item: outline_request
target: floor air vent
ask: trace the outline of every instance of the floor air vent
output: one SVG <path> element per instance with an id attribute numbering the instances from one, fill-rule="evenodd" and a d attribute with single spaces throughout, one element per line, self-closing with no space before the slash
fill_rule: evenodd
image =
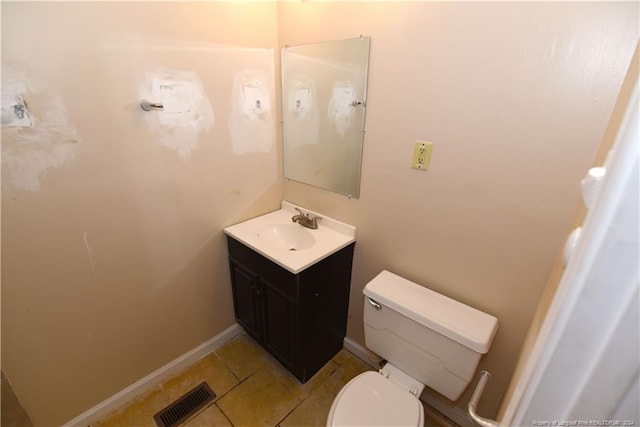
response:
<path id="1" fill-rule="evenodd" d="M 159 427 L 171 427 L 176 426 L 185 421 L 191 416 L 214 400 L 216 395 L 205 381 L 180 398 L 153 417 Z"/>

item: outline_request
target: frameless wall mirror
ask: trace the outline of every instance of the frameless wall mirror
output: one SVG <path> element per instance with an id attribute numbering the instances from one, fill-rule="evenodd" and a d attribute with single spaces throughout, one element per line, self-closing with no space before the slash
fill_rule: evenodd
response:
<path id="1" fill-rule="evenodd" d="M 365 115 L 367 78 L 370 46 L 370 36 L 360 38 L 281 48 L 282 70 L 282 93 L 284 156 L 284 177 L 357 198 L 359 194 Z"/>

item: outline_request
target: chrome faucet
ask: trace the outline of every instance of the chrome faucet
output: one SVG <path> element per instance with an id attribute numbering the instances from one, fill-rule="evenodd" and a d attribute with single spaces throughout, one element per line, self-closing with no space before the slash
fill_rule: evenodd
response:
<path id="1" fill-rule="evenodd" d="M 318 227 L 317 221 L 323 218 L 315 216 L 310 217 L 308 213 L 306 214 L 302 212 L 299 208 L 294 208 L 300 213 L 293 216 L 292 221 L 297 223 L 305 227 L 312 229 L 317 229 Z"/>

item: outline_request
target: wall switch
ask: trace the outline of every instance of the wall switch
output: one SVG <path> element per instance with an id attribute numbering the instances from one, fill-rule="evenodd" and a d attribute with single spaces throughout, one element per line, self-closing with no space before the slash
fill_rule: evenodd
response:
<path id="1" fill-rule="evenodd" d="M 412 168 L 425 171 L 428 169 L 429 164 L 431 156 L 432 148 L 432 142 L 416 141 L 414 149 Z"/>

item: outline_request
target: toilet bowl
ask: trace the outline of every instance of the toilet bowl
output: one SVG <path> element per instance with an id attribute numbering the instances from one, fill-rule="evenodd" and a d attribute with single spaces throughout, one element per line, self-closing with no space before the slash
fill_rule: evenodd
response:
<path id="1" fill-rule="evenodd" d="M 364 321 L 366 346 L 388 362 L 379 372 L 369 371 L 357 376 L 344 386 L 333 401 L 327 420 L 327 426 L 424 426 L 424 409 L 419 398 L 426 385 L 454 402 L 458 399 L 473 377 L 481 356 L 488 351 L 497 329 L 497 319 L 492 316 L 386 271 L 382 271 L 364 289 L 365 298 Z"/>
<path id="2" fill-rule="evenodd" d="M 391 364 L 387 363 L 380 371 L 367 371 L 354 378 L 342 388 L 332 403 L 327 422 L 328 426 L 401 426 L 422 427 L 424 422 L 424 409 L 419 397 L 425 386 Z"/>
<path id="3" fill-rule="evenodd" d="M 424 423 L 424 410 L 419 398 L 383 376 L 378 371 L 367 371 L 354 378 L 343 387 L 333 402 L 328 417 L 327 426 L 394 426 L 421 427 Z"/>

